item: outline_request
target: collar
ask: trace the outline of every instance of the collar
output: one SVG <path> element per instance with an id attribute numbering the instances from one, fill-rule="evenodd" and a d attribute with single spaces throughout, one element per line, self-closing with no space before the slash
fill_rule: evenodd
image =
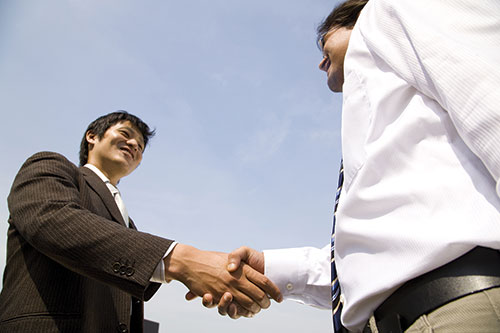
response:
<path id="1" fill-rule="evenodd" d="M 88 163 L 83 166 L 91 170 L 105 183 L 110 183 L 110 181 L 102 172 L 102 171 L 95 166 L 89 163 Z"/>

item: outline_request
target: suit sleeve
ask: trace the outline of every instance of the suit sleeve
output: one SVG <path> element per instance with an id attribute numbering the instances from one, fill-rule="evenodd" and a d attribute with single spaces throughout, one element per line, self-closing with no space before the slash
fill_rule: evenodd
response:
<path id="1" fill-rule="evenodd" d="M 500 195 L 500 95 L 497 90 L 500 85 L 500 3 L 495 0 L 474 1 L 468 0 L 459 1 L 445 0 L 440 1 L 426 0 L 417 1 L 409 0 L 375 0 L 367 4 L 358 21 L 360 30 L 367 44 L 373 52 L 387 63 L 400 76 L 419 91 L 436 101 L 442 108 L 448 112 L 458 132 L 471 151 L 478 156 L 490 173 L 496 183 L 497 194 Z"/>
<path id="2" fill-rule="evenodd" d="M 79 188 L 83 183 L 77 168 L 62 156 L 54 153 L 38 153 L 27 160 L 20 170 L 14 181 L 8 200 L 10 215 L 10 222 L 28 243 L 38 251 L 74 272 L 120 289 L 139 299 L 149 299 L 158 288 L 159 284 L 151 284 L 149 280 L 155 268 L 172 241 L 163 238 L 126 228 L 118 223 L 98 215 L 87 209 L 83 202 L 89 199 L 84 197 Z"/>

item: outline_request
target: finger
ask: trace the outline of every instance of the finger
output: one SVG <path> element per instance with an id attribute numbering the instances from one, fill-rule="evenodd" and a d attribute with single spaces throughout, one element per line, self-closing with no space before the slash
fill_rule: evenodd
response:
<path id="1" fill-rule="evenodd" d="M 218 307 L 218 311 L 220 315 L 225 316 L 228 312 L 228 308 L 231 303 L 233 299 L 232 294 L 228 292 L 227 292 L 225 293 L 224 293 L 219 302 Z"/>
<path id="2" fill-rule="evenodd" d="M 271 287 L 275 284 L 269 284 L 270 280 L 266 277 L 255 270 L 247 264 L 243 263 L 240 269 L 237 273 L 233 273 L 233 277 L 236 277 L 239 273 L 237 280 L 238 282 L 235 288 L 246 296 L 251 298 L 258 306 L 260 312 L 260 308 L 267 309 L 270 305 L 270 301 L 266 291 L 262 289 L 251 280 L 255 280 L 275 295 L 276 291 Z M 238 294 L 232 293 L 237 302 L 246 309 L 256 314 L 259 311 L 255 311 L 256 307 L 248 307 L 253 305 L 244 302 L 245 300 L 240 299 Z"/>
<path id="3" fill-rule="evenodd" d="M 227 312 L 229 317 L 233 319 L 237 319 L 242 316 L 244 317 L 251 318 L 255 315 L 254 314 L 246 310 L 238 304 L 236 303 L 231 303 L 228 308 Z"/>
<path id="4" fill-rule="evenodd" d="M 257 286 L 273 299 L 279 303 L 282 302 L 283 298 L 282 294 L 280 290 L 276 284 L 272 282 L 269 278 L 253 269 L 249 266 L 244 266 L 244 272 L 248 280 L 255 284 Z M 262 308 L 268 308 L 264 304 L 259 303 Z"/>
<path id="5" fill-rule="evenodd" d="M 228 254 L 228 263 L 227 270 L 230 272 L 235 272 L 239 267 L 241 263 L 241 261 L 246 261 L 248 258 L 250 253 L 248 247 L 243 246 L 239 248 Z"/>
<path id="6" fill-rule="evenodd" d="M 236 304 L 232 303 L 231 303 L 228 308 L 227 311 L 228 316 L 233 319 L 237 319 L 241 316 L 240 315 L 238 312 L 238 308 Z M 242 310 L 244 309 L 240 307 Z"/>
<path id="7" fill-rule="evenodd" d="M 185 296 L 185 299 L 188 301 L 190 301 L 196 298 L 198 296 L 196 295 L 190 291 L 188 291 Z"/>
<path id="8" fill-rule="evenodd" d="M 264 292 L 254 285 L 248 281 L 245 282 L 238 285 L 237 289 L 232 290 L 233 300 L 240 304 L 242 308 L 249 312 L 253 314 L 260 312 L 261 308 L 260 304 L 254 299 L 262 299 L 263 297 L 267 298 Z"/>
<path id="9" fill-rule="evenodd" d="M 214 303 L 213 296 L 209 293 L 207 293 L 203 295 L 202 302 L 203 306 L 207 308 L 212 308 L 216 305 Z"/>

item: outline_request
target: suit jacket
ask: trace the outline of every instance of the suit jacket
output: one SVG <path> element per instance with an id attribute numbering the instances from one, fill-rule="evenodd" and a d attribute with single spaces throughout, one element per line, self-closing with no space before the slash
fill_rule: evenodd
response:
<path id="1" fill-rule="evenodd" d="M 142 332 L 143 318 L 143 301 L 152 297 L 160 285 L 148 282 L 158 263 L 162 258 L 172 241 L 135 230 L 127 228 L 110 192 L 100 178 L 87 168 L 78 168 L 61 155 L 43 151 L 32 156 L 24 163 L 14 181 L 8 200 L 10 214 L 7 245 L 7 261 L 4 273 L 3 288 L 0 294 L 0 332 L 116 332 Z"/>

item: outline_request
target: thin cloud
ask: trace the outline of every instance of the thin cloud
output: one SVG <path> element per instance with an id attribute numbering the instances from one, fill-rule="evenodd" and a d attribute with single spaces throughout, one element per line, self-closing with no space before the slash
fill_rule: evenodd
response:
<path id="1" fill-rule="evenodd" d="M 273 124 L 265 128 L 254 133 L 247 143 L 241 146 L 238 152 L 239 159 L 244 163 L 261 161 L 269 158 L 275 154 L 281 147 L 289 135 L 291 122 L 289 120 L 281 121 L 275 120 Z"/>

